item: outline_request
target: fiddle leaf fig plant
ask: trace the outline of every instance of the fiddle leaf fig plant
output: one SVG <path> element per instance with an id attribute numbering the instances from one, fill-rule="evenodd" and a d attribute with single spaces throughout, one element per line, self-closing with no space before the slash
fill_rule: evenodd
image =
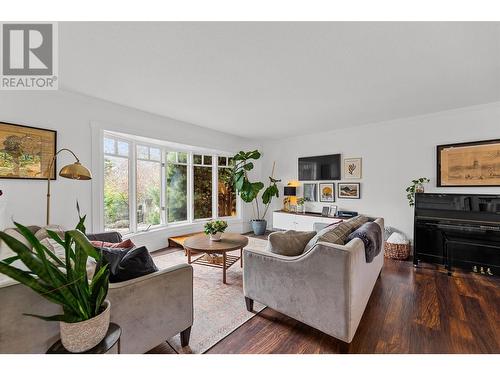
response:
<path id="1" fill-rule="evenodd" d="M 243 201 L 247 203 L 251 203 L 254 211 L 254 216 L 256 220 L 263 220 L 274 197 L 279 197 L 279 191 L 277 185 L 281 180 L 275 179 L 274 176 L 275 163 L 274 162 L 268 186 L 264 189 L 264 185 L 265 184 L 259 181 L 251 182 L 249 179 L 248 172 L 254 169 L 254 164 L 252 160 L 257 160 L 261 157 L 261 153 L 257 150 L 247 152 L 243 151 L 238 152 L 233 158 L 235 163 L 232 172 L 232 178 L 233 184 L 237 192 Z M 264 190 L 261 198 L 265 208 L 261 216 L 261 211 L 258 198 L 259 194 L 262 189 Z"/>
<path id="2" fill-rule="evenodd" d="M 430 179 L 425 177 L 420 177 L 422 178 L 412 180 L 412 184 L 405 189 L 407 193 L 407 197 L 409 204 L 410 207 L 415 205 L 414 199 L 415 197 L 415 193 L 420 192 L 417 190 L 422 189 L 423 191 L 423 184 L 426 183 L 430 182 Z"/>

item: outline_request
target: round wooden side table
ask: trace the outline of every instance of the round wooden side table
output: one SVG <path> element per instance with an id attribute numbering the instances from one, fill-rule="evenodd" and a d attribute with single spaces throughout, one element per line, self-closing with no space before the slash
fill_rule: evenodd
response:
<path id="1" fill-rule="evenodd" d="M 63 346 L 60 339 L 55 343 L 47 350 L 46 354 L 104 354 L 111 350 L 117 343 L 118 355 L 121 351 L 120 344 L 120 339 L 122 330 L 120 326 L 114 323 L 110 323 L 107 333 L 103 340 L 96 346 L 92 348 L 87 351 L 80 353 L 72 353 L 66 350 Z"/>

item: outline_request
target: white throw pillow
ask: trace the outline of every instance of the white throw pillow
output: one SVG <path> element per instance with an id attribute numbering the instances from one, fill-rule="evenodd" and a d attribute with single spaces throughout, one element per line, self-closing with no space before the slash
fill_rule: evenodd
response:
<path id="1" fill-rule="evenodd" d="M 3 232 L 18 240 L 22 243 L 24 244 L 30 249 L 32 248 L 29 242 L 23 237 L 21 233 L 17 231 L 17 229 L 12 228 L 8 228 Z M 0 260 L 12 257 L 16 255 L 16 253 L 10 249 L 10 247 L 2 240 L 0 240 L 1 244 L 0 245 Z"/>

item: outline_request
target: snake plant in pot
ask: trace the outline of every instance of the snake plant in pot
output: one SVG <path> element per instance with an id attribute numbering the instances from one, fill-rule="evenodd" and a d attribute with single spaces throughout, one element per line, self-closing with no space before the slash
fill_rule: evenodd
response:
<path id="1" fill-rule="evenodd" d="M 249 180 L 248 172 L 254 168 L 253 160 L 257 160 L 261 157 L 261 153 L 257 150 L 246 152 L 241 150 L 233 157 L 234 163 L 232 174 L 232 178 L 235 189 L 243 201 L 252 204 L 254 219 L 250 220 L 253 230 L 256 235 L 261 235 L 265 233 L 267 222 L 265 218 L 273 197 L 279 198 L 279 191 L 276 184 L 281 181 L 274 178 L 275 163 L 273 163 L 272 171 L 268 185 L 265 189 L 263 183 L 259 181 L 253 182 Z M 261 197 L 262 203 L 265 206 L 263 211 L 259 205 L 259 193 L 263 188 L 264 190 Z"/>
<path id="2" fill-rule="evenodd" d="M 15 223 L 18 230 L 31 246 L 31 248 L 4 232 L 0 232 L 0 238 L 18 255 L 0 261 L 0 272 L 26 286 L 30 288 L 44 298 L 61 306 L 61 314 L 52 316 L 42 316 L 26 313 L 26 315 L 49 321 L 59 321 L 62 345 L 70 352 L 83 352 L 97 345 L 104 337 L 109 326 L 110 312 L 110 303 L 106 300 L 109 282 L 109 271 L 108 264 L 102 259 L 99 251 L 94 248 L 85 235 L 84 216 L 80 220 L 76 228 L 65 232 L 63 238 L 54 232 L 47 229 L 48 236 L 64 248 L 65 260 L 59 258 L 39 240 L 35 236 L 30 230 L 21 224 Z M 90 282 L 87 276 L 87 261 L 89 257 L 94 258 L 98 265 Z M 18 268 L 13 265 L 17 261 L 21 261 L 27 269 Z"/>

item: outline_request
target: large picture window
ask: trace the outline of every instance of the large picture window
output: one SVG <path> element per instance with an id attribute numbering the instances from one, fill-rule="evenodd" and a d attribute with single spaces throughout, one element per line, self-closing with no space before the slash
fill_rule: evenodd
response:
<path id="1" fill-rule="evenodd" d="M 172 150 L 165 146 L 158 146 L 152 139 L 150 143 L 136 140 L 131 136 L 105 132 L 103 140 L 104 161 L 103 176 L 103 229 L 107 231 L 118 231 L 124 234 L 149 230 L 156 227 L 191 223 L 195 221 L 237 216 L 237 197 L 230 182 L 232 159 L 226 155 L 190 151 L 186 145 L 186 150 Z"/>

